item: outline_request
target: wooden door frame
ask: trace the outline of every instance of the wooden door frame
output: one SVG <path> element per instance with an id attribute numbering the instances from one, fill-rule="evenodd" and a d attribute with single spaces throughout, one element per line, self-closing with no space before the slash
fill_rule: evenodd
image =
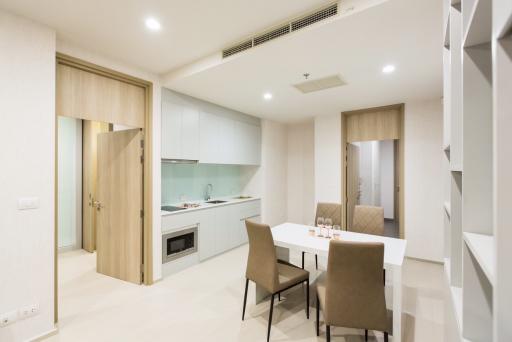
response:
<path id="1" fill-rule="evenodd" d="M 399 180 L 398 189 L 399 194 L 398 198 L 399 222 L 399 237 L 403 239 L 405 235 L 404 228 L 404 148 L 404 103 L 392 105 L 364 109 L 344 112 L 341 113 L 342 137 L 342 169 L 344 173 L 342 184 L 342 195 L 343 203 L 342 207 L 344 220 L 342 220 L 344 229 L 347 229 L 347 155 L 346 151 L 347 147 L 347 117 L 353 115 L 390 110 L 399 110 L 399 138 L 396 143 L 398 144 L 398 176 Z"/>
<path id="2" fill-rule="evenodd" d="M 143 149 L 144 153 L 143 168 L 143 208 L 144 212 L 142 233 L 143 263 L 142 267 L 143 275 L 143 285 L 151 285 L 153 282 L 153 231 L 152 218 L 153 206 L 152 196 L 153 192 L 152 161 L 152 113 L 153 105 L 152 101 L 153 85 L 151 82 L 135 77 L 107 68 L 64 54 L 56 52 L 56 64 L 62 64 L 99 75 L 138 86 L 144 88 L 145 96 L 145 103 L 144 126 L 143 130 L 144 136 L 144 144 Z M 55 205 L 54 222 L 54 318 L 54 322 L 58 323 L 58 191 L 57 187 L 58 181 L 58 116 L 55 112 L 55 190 L 54 203 Z"/>

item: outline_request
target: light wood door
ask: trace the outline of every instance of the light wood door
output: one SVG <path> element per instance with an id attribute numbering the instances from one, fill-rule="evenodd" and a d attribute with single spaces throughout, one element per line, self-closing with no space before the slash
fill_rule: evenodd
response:
<path id="1" fill-rule="evenodd" d="M 103 274 L 134 283 L 140 284 L 142 279 L 141 275 L 142 261 L 142 216 L 143 172 L 141 160 L 142 152 L 142 132 L 138 129 L 127 130 L 98 134 L 98 200 L 99 204 L 97 210 L 97 271 Z"/>
<path id="2" fill-rule="evenodd" d="M 97 198 L 96 194 L 97 174 L 97 135 L 101 133 L 108 132 L 109 128 L 109 124 L 99 122 L 84 120 L 83 123 L 82 159 L 83 157 L 82 184 L 82 221 L 83 249 L 89 252 L 93 252 L 96 248 L 96 211 L 93 206 Z"/>
<path id="3" fill-rule="evenodd" d="M 359 169 L 359 147 L 356 145 L 348 143 L 347 146 L 347 166 L 346 173 L 347 181 L 346 179 L 347 187 L 347 230 L 350 230 L 353 220 L 353 215 L 355 206 L 359 203 L 360 194 Z"/>

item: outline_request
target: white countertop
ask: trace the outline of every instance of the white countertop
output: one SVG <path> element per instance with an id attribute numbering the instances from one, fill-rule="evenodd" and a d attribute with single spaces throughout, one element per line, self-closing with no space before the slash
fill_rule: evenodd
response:
<path id="1" fill-rule="evenodd" d="M 186 203 L 196 203 L 201 205 L 199 207 L 189 208 L 183 210 L 179 210 L 172 212 L 165 211 L 161 211 L 161 216 L 176 215 L 187 213 L 194 211 L 229 205 L 247 202 L 251 201 L 260 200 L 260 197 L 252 197 L 248 198 L 240 199 L 235 196 L 213 198 L 209 201 L 220 200 L 226 201 L 225 203 L 221 203 L 215 204 L 206 203 L 206 201 L 191 201 Z M 176 206 L 180 206 L 184 203 L 176 203 L 172 204 L 161 204 L 164 205 Z"/>

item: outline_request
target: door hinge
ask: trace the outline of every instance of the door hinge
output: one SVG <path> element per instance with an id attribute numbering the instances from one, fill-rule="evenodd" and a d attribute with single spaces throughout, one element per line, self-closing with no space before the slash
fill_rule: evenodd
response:
<path id="1" fill-rule="evenodd" d="M 144 157 L 142 154 L 140 157 L 140 162 L 143 163 L 144 163 Z"/>
<path id="2" fill-rule="evenodd" d="M 140 210 L 140 217 L 143 218 L 144 218 L 144 210 Z"/>
<path id="3" fill-rule="evenodd" d="M 144 140 L 141 140 L 140 143 L 140 147 L 143 148 L 144 148 Z"/>

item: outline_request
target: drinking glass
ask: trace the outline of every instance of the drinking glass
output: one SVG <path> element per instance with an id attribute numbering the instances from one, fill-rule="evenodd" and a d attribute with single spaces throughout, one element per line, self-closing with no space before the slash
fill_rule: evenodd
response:
<path id="1" fill-rule="evenodd" d="M 318 229 L 319 227 L 319 232 L 318 236 L 321 237 L 323 237 L 323 233 L 322 229 L 324 225 L 324 218 L 322 217 L 318 217 L 316 222 Z"/>
<path id="2" fill-rule="evenodd" d="M 333 238 L 336 240 L 340 240 L 341 232 L 341 227 L 338 225 L 334 225 L 333 228 Z"/>
<path id="3" fill-rule="evenodd" d="M 331 218 L 326 218 L 324 222 L 325 228 L 326 228 L 326 232 L 325 236 L 326 238 L 330 238 L 332 236 L 331 231 L 333 223 Z"/>

